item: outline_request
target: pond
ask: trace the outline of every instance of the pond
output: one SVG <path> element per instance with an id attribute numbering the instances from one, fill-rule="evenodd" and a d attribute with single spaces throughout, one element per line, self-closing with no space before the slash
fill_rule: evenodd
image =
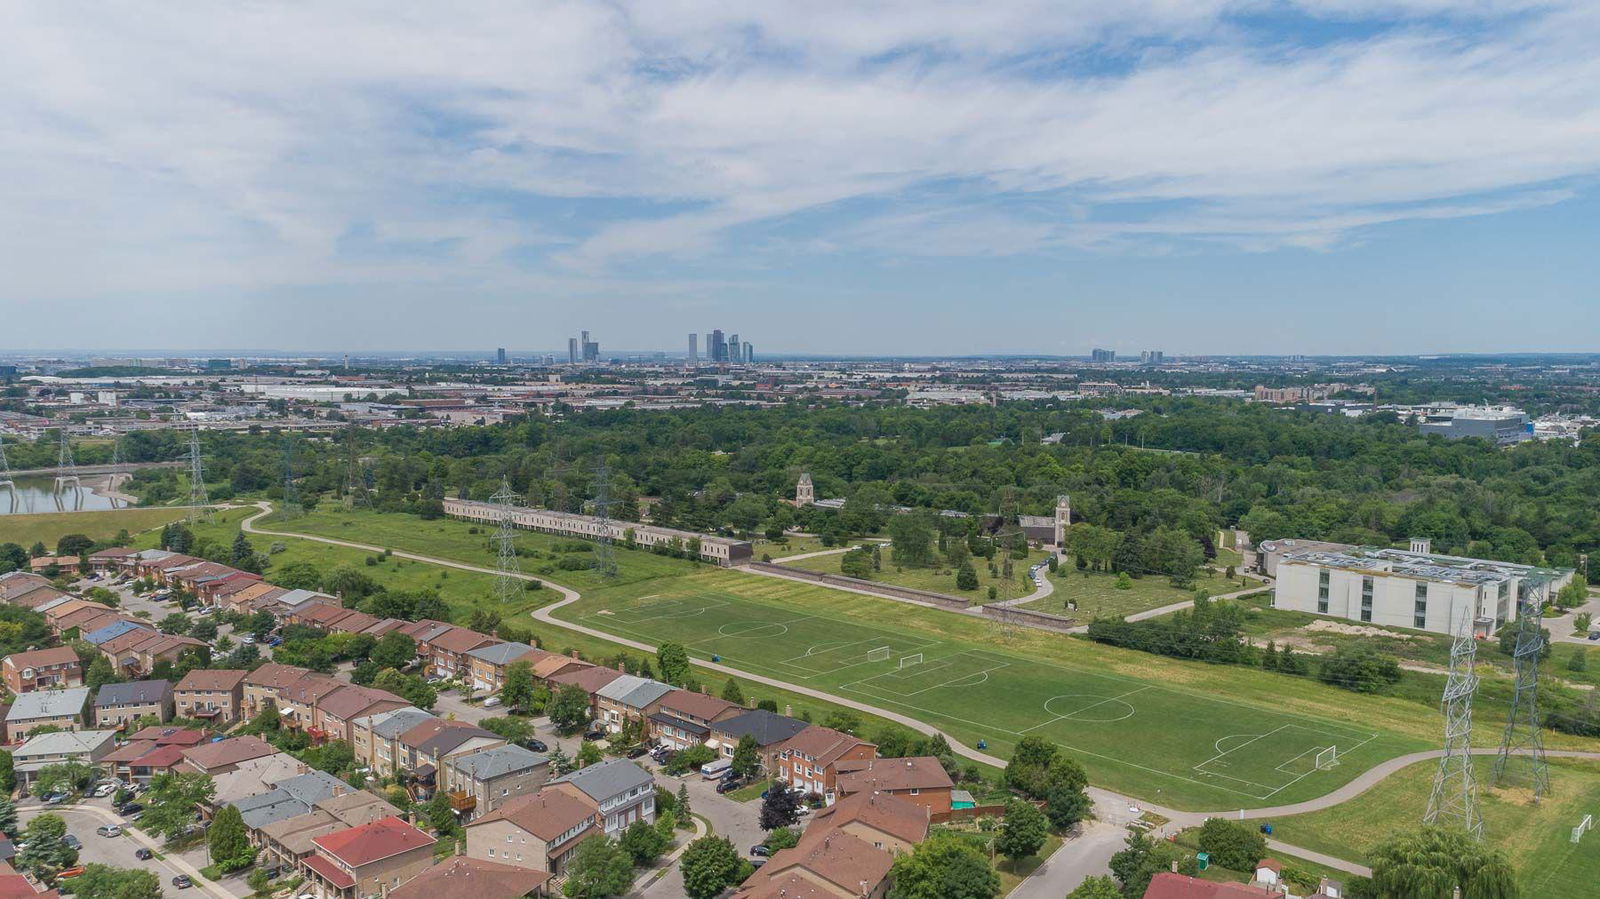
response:
<path id="1" fill-rule="evenodd" d="M 16 495 L 14 501 L 8 490 L 0 490 L 0 515 L 46 513 L 66 511 L 104 510 L 125 507 L 126 504 L 94 492 L 90 486 L 104 482 L 104 477 L 86 478 L 84 487 L 76 491 L 70 489 L 61 496 L 54 495 L 54 478 L 20 478 L 16 480 Z"/>

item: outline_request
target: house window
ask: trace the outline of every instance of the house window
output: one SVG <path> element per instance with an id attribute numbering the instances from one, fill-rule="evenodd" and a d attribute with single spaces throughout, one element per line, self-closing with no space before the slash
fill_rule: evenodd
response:
<path id="1" fill-rule="evenodd" d="M 1329 606 L 1330 584 L 1330 573 L 1325 570 L 1319 572 L 1318 581 L 1318 613 L 1327 614 Z"/>
<path id="2" fill-rule="evenodd" d="M 1360 619 L 1364 622 L 1372 622 L 1373 596 L 1373 577 L 1365 576 L 1362 580 L 1362 586 Z"/>
<path id="3" fill-rule="evenodd" d="M 910 788 L 910 795 L 920 795 L 920 788 Z"/>

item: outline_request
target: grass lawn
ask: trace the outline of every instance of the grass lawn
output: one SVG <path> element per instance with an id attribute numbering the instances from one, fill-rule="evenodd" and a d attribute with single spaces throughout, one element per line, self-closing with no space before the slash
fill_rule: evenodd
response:
<path id="1" fill-rule="evenodd" d="M 991 577 L 986 562 L 980 558 L 973 563 L 980 585 L 976 590 L 962 591 L 956 587 L 956 569 L 946 567 L 896 569 L 889 560 L 890 549 L 885 547 L 882 554 L 882 570 L 871 574 L 869 579 L 889 584 L 968 598 L 975 602 L 987 602 L 987 589 L 992 585 L 997 587 L 997 600 L 1012 599 L 1032 593 L 1036 587 L 1026 575 L 1030 566 L 1046 559 L 1047 553 L 1031 549 L 1027 561 L 1013 560 L 1013 574 L 1011 578 Z M 794 567 L 840 575 L 842 554 L 816 557 L 788 563 Z M 997 569 L 1004 571 L 997 555 Z"/>
<path id="2" fill-rule="evenodd" d="M 134 533 L 161 527 L 186 515 L 186 509 L 131 508 L 127 509 L 0 516 L 0 543 L 17 543 L 26 549 L 36 542 L 42 542 L 53 551 L 60 538 L 68 534 L 81 533 L 97 541 L 110 541 L 122 528 Z"/>
<path id="3" fill-rule="evenodd" d="M 1131 579 L 1132 588 L 1124 590 L 1116 587 L 1117 575 L 1100 572 L 1083 572 L 1069 566 L 1061 569 L 1053 578 L 1055 589 L 1052 595 L 1024 604 L 1023 608 L 1056 614 L 1074 615 L 1086 619 L 1105 616 L 1119 617 L 1192 599 L 1197 589 L 1203 589 L 1213 596 L 1243 589 L 1236 580 L 1231 582 L 1218 574 L 1205 572 L 1190 589 L 1174 588 L 1165 576 L 1150 575 Z M 1076 603 L 1076 612 L 1068 610 L 1068 602 Z"/>
<path id="4" fill-rule="evenodd" d="M 1570 830 L 1586 814 L 1600 815 L 1600 763 L 1585 760 L 1552 758 L 1550 764 L 1552 791 L 1538 807 L 1528 802 L 1524 791 L 1497 792 L 1486 787 L 1492 772 L 1493 757 L 1476 758 L 1486 841 L 1504 850 L 1517 867 L 1522 895 L 1551 899 L 1592 896 L 1600 876 L 1600 855 L 1594 843 L 1600 836 L 1591 832 L 1579 845 L 1570 843 Z M 1426 807 L 1436 763 L 1429 761 L 1412 765 L 1352 801 L 1322 811 L 1274 820 L 1275 838 L 1311 850 L 1331 853 L 1347 859 L 1367 861 L 1369 852 L 1389 833 L 1418 826 Z"/>
<path id="5" fill-rule="evenodd" d="M 494 568 L 497 559 L 487 540 L 493 528 L 450 519 L 424 520 L 414 515 L 328 508 L 321 508 L 299 519 L 260 522 L 261 529 L 310 534 L 451 559 Z M 559 557 L 570 556 L 591 559 L 591 553 L 556 553 L 553 548 L 559 543 L 573 540 L 531 531 L 518 531 L 518 549 L 540 553 L 540 557 L 523 557 L 518 560 L 524 573 L 547 578 L 580 591 L 594 589 L 604 585 L 630 582 L 686 573 L 695 570 L 699 564 L 616 545 L 614 552 L 619 571 L 615 581 L 607 582 L 590 569 L 561 570 L 554 565 Z"/>
<path id="6" fill-rule="evenodd" d="M 996 869 L 1001 879 L 1001 896 L 1007 895 L 1038 869 L 1061 845 L 1064 839 L 1053 833 L 1047 835 L 1044 845 L 1035 856 L 1019 860 L 1015 863 L 1000 856 L 995 859 Z"/>
<path id="7" fill-rule="evenodd" d="M 747 802 L 760 799 L 762 793 L 769 788 L 771 781 L 766 779 L 758 779 L 745 786 L 724 795 L 725 797 L 737 802 Z"/>
<path id="8" fill-rule="evenodd" d="M 1095 783 L 1165 805 L 1219 809 L 1292 801 L 1323 794 L 1381 759 L 1432 744 L 1437 716 L 1403 700 L 1359 696 L 1308 681 L 1246 669 L 1184 664 L 1030 630 L 1003 641 L 996 625 L 981 619 L 896 603 L 888 616 L 886 602 L 813 585 L 731 571 L 709 570 L 687 576 L 596 591 L 556 615 L 597 629 L 650 642 L 678 641 L 694 656 L 868 701 L 944 727 L 970 745 L 984 739 L 990 751 L 1003 756 L 1024 735 L 1040 735 L 1061 744 L 1083 761 Z M 1316 751 L 1336 745 L 1348 763 L 1325 772 L 1314 769 Z"/>
<path id="9" fill-rule="evenodd" d="M 822 545 L 820 538 L 813 537 L 789 537 L 786 541 L 781 543 L 758 538 L 754 542 L 754 558 L 759 559 L 764 555 L 770 555 L 775 561 L 788 556 L 840 549 L 845 548 L 843 544 L 836 544 L 831 547 Z M 854 540 L 847 545 L 857 545 L 868 541 Z"/>

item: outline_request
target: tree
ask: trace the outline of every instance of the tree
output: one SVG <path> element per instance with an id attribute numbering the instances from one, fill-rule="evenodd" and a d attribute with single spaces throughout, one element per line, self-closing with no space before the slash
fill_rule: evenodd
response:
<path id="1" fill-rule="evenodd" d="M 602 754 L 594 742 L 584 741 L 580 746 L 576 758 L 576 764 L 581 768 L 596 764 L 603 760 Z"/>
<path id="2" fill-rule="evenodd" d="M 189 636 L 204 641 L 209 642 L 215 639 L 218 633 L 218 626 L 215 621 L 208 617 L 203 617 L 192 624 L 189 631 Z"/>
<path id="3" fill-rule="evenodd" d="M 173 612 L 162 618 L 157 627 L 162 633 L 172 635 L 186 635 L 190 629 L 192 622 L 188 616 L 180 612 Z"/>
<path id="4" fill-rule="evenodd" d="M 670 839 L 659 832 L 650 824 L 642 820 L 637 820 L 628 826 L 619 840 L 620 847 L 631 859 L 634 866 L 643 867 L 653 864 L 666 849 Z"/>
<path id="5" fill-rule="evenodd" d="M 1080 885 L 1067 895 L 1066 899 L 1123 899 L 1123 893 L 1118 888 L 1115 881 L 1110 876 L 1092 876 L 1085 879 Z"/>
<path id="6" fill-rule="evenodd" d="M 520 744 L 533 737 L 535 732 L 533 726 L 524 718 L 507 716 L 486 718 L 478 722 L 479 726 L 499 736 L 510 743 Z"/>
<path id="7" fill-rule="evenodd" d="M 153 871 L 142 869 L 122 869 L 95 863 L 84 865 L 84 872 L 71 880 L 72 894 L 80 899 L 161 899 L 162 891 L 160 879 Z"/>
<path id="8" fill-rule="evenodd" d="M 563 887 L 563 894 L 571 899 L 604 899 L 625 894 L 632 882 L 632 865 L 629 857 L 616 842 L 606 837 L 597 835 L 586 839 L 575 849 L 567 868 L 567 881 Z"/>
<path id="9" fill-rule="evenodd" d="M 215 790 L 212 778 L 205 774 L 183 772 L 159 774 L 152 777 L 145 801 L 146 808 L 140 819 L 140 829 L 163 838 L 170 842 L 181 836 L 194 821 L 194 814 L 202 805 L 210 802 Z"/>
<path id="10" fill-rule="evenodd" d="M 1334 655 L 1323 660 L 1317 677 L 1325 683 L 1361 693 L 1376 693 L 1401 680 L 1401 671 L 1395 659 L 1367 647 L 1340 646 Z"/>
<path id="11" fill-rule="evenodd" d="M 800 796 L 781 780 L 775 780 L 769 787 L 766 797 L 763 801 L 759 816 L 759 825 L 763 830 L 770 831 L 788 828 L 797 823 L 799 815 Z"/>
<path id="12" fill-rule="evenodd" d="M 1022 793 L 1029 798 L 1038 799 L 1044 797 L 1050 764 L 1056 757 L 1058 750 L 1056 744 L 1041 737 L 1029 735 L 1020 740 L 1014 749 L 1004 771 L 1005 782 L 1007 786 Z"/>
<path id="13" fill-rule="evenodd" d="M 274 584 L 287 589 L 321 590 L 323 575 L 317 567 L 307 562 L 294 562 L 280 567 L 275 565 L 271 579 Z"/>
<path id="14" fill-rule="evenodd" d="M 1044 845 L 1049 833 L 1049 823 L 1044 813 L 1029 802 L 1013 799 L 1006 806 L 1004 821 L 995 842 L 996 851 L 1010 859 L 1014 865 L 1022 859 L 1036 855 Z"/>
<path id="15" fill-rule="evenodd" d="M 80 790 L 87 785 L 94 773 L 91 767 L 81 762 L 70 761 L 47 765 L 40 769 L 35 780 L 35 792 L 42 795 L 59 791 L 70 792 Z"/>
<path id="16" fill-rule="evenodd" d="M 1192 854 L 1182 851 L 1172 844 L 1138 833 L 1127 836 L 1125 848 L 1112 856 L 1109 865 L 1111 872 L 1121 886 L 1124 897 L 1142 897 L 1155 874 L 1169 869 L 1173 862 L 1178 862 L 1178 872 L 1191 875 L 1197 873 L 1197 863 Z"/>
<path id="17" fill-rule="evenodd" d="M 895 565 L 906 567 L 929 567 L 933 562 L 934 531 L 931 516 L 924 510 L 892 516 L 888 524 L 888 530 L 891 540 L 891 559 Z"/>
<path id="18" fill-rule="evenodd" d="M 871 551 L 865 547 L 859 547 L 840 555 L 840 570 L 843 575 L 860 579 L 870 579 L 873 570 Z"/>
<path id="19" fill-rule="evenodd" d="M 657 649 L 657 665 L 662 680 L 667 683 L 682 686 L 690 671 L 690 663 L 686 650 L 682 644 L 673 642 L 664 642 Z"/>
<path id="20" fill-rule="evenodd" d="M 68 534 L 61 537 L 58 541 L 56 552 L 57 556 L 70 557 L 81 556 L 94 548 L 94 541 L 86 535 L 80 534 Z"/>
<path id="21" fill-rule="evenodd" d="M 271 612 L 263 610 L 257 612 L 250 616 L 246 624 L 240 629 L 252 634 L 260 640 L 273 630 L 277 623 Z"/>
<path id="22" fill-rule="evenodd" d="M 735 703 L 740 705 L 744 705 L 744 697 L 741 689 L 737 681 L 730 677 L 725 683 L 719 697 L 725 701 Z"/>
<path id="23" fill-rule="evenodd" d="M 1481 844 L 1461 831 L 1426 826 L 1416 830 L 1392 835 L 1372 851 L 1372 884 L 1379 899 L 1448 899 L 1458 887 L 1462 896 L 1472 899 L 1515 899 L 1519 894 L 1514 870 L 1501 851 Z"/>
<path id="24" fill-rule="evenodd" d="M 1198 837 L 1199 848 L 1210 855 L 1211 860 L 1222 867 L 1242 871 L 1250 871 L 1266 854 L 1267 847 L 1265 837 L 1255 828 L 1242 823 L 1219 818 L 1208 818 L 1200 829 Z"/>
<path id="25" fill-rule="evenodd" d="M 739 856 L 727 837 L 708 836 L 692 841 L 684 852 L 679 863 L 686 894 L 693 899 L 713 899 L 730 886 L 740 881 L 747 865 Z"/>
<path id="26" fill-rule="evenodd" d="M 553 744 L 548 757 L 552 776 L 558 777 L 571 772 L 573 768 L 573 763 L 559 744 Z"/>
<path id="27" fill-rule="evenodd" d="M 975 590 L 980 586 L 975 569 L 969 559 L 963 559 L 956 575 L 956 585 L 958 589 L 966 591 Z"/>
<path id="28" fill-rule="evenodd" d="M 1074 786 L 1065 780 L 1052 780 L 1046 787 L 1044 812 L 1054 829 L 1064 830 L 1088 818 L 1092 812 L 1093 804 L 1083 786 Z"/>
<path id="29" fill-rule="evenodd" d="M 531 663 L 524 660 L 513 662 L 507 669 L 505 679 L 500 694 L 503 702 L 510 708 L 521 711 L 528 711 L 533 701 L 535 685 Z"/>
<path id="30" fill-rule="evenodd" d="M 1563 611 L 1583 605 L 1588 599 L 1588 585 L 1586 579 L 1582 573 L 1575 573 L 1570 582 L 1559 590 L 1554 600 L 1555 605 Z"/>
<path id="31" fill-rule="evenodd" d="M 9 834 L 17 834 L 18 818 L 16 808 L 9 795 L 0 796 L 0 833 Z"/>
<path id="32" fill-rule="evenodd" d="M 557 691 L 550 702 L 547 712 L 552 722 L 562 734 L 576 733 L 590 721 L 590 703 L 589 696 L 582 688 L 575 684 L 565 684 Z"/>
<path id="33" fill-rule="evenodd" d="M 370 659 L 380 669 L 390 668 L 401 669 L 416 658 L 416 643 L 413 637 L 399 631 L 391 631 L 378 639 L 371 652 Z"/>
<path id="34" fill-rule="evenodd" d="M 27 844 L 17 857 L 18 865 L 22 870 L 42 879 L 52 877 L 57 872 L 74 864 L 78 853 L 66 845 L 63 839 L 67 832 L 65 820 L 59 815 L 46 813 L 33 818 L 24 829 L 20 841 Z"/>
<path id="35" fill-rule="evenodd" d="M 417 674 L 406 674 L 394 669 L 384 669 L 373 679 L 372 686 L 398 694 L 413 705 L 425 710 L 431 710 L 437 699 L 437 689 Z"/>
<path id="36" fill-rule="evenodd" d="M 677 804 L 678 818 L 680 822 L 688 823 L 692 813 L 689 796 L 686 788 L 686 784 L 680 782 L 680 786 L 675 798 Z"/>
<path id="37" fill-rule="evenodd" d="M 121 683 L 124 679 L 117 674 L 110 661 L 106 656 L 101 655 L 94 658 L 84 675 L 85 685 L 96 691 L 102 686 L 109 683 Z"/>
<path id="38" fill-rule="evenodd" d="M 209 856 L 212 862 L 224 873 L 240 870 L 254 862 L 256 851 L 250 844 L 246 827 L 239 809 L 230 804 L 221 806 L 213 818 L 207 832 L 207 841 Z"/>
<path id="39" fill-rule="evenodd" d="M 781 827 L 773 830 L 766 837 L 764 844 L 770 852 L 775 853 L 783 849 L 795 847 L 798 843 L 800 834 L 799 829 L 792 827 Z"/>
<path id="40" fill-rule="evenodd" d="M 736 776 L 747 779 L 752 777 L 759 772 L 761 764 L 759 753 L 759 746 L 753 735 L 745 734 L 740 739 L 731 758 L 731 769 Z"/>
<path id="41" fill-rule="evenodd" d="M 245 533 L 241 530 L 233 540 L 231 548 L 231 561 L 234 566 L 238 566 L 251 562 L 255 557 L 255 552 L 253 547 Z"/>
<path id="42" fill-rule="evenodd" d="M 980 851 L 969 842 L 952 833 L 934 833 L 916 847 L 913 852 L 897 856 L 891 870 L 892 887 L 887 899 L 993 899 L 1000 893 L 1000 877 Z"/>
<path id="43" fill-rule="evenodd" d="M 14 767 L 14 759 L 10 751 L 0 750 L 0 791 L 9 796 L 16 787 L 16 781 Z M 4 831 L 9 834 L 14 831 Z"/>
<path id="44" fill-rule="evenodd" d="M 502 617 L 499 612 L 488 608 L 479 607 L 474 609 L 469 617 L 467 627 L 471 630 L 484 634 L 494 634 L 501 623 Z"/>

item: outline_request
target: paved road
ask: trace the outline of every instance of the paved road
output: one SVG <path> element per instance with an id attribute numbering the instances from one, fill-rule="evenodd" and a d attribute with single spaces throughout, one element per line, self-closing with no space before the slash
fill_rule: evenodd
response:
<path id="1" fill-rule="evenodd" d="M 199 865 L 206 864 L 203 848 L 178 855 L 161 851 L 159 842 L 136 829 L 125 831 L 123 836 L 112 838 L 99 836 L 94 830 L 103 824 L 124 824 L 123 819 L 108 809 L 85 803 L 71 806 L 46 807 L 38 805 L 18 806 L 19 821 L 23 824 L 40 814 L 47 812 L 60 815 L 66 820 L 69 832 L 81 840 L 80 863 L 94 862 L 127 869 L 150 869 L 161 879 L 163 893 L 167 896 L 194 896 L 193 892 L 172 886 L 172 878 L 180 873 L 190 875 L 199 891 L 216 899 L 241 899 L 252 893 L 239 877 L 227 879 L 235 883 L 219 883 L 203 880 L 193 857 L 198 852 Z M 163 858 L 145 861 L 135 858 L 134 851 L 141 846 L 159 851 Z"/>
<path id="2" fill-rule="evenodd" d="M 1068 839 L 1030 876 L 1020 883 L 1006 899 L 1060 899 L 1075 889 L 1088 877 L 1107 873 L 1111 856 L 1124 848 L 1128 832 L 1125 828 L 1102 821 L 1088 822 L 1082 835 Z"/>
<path id="3" fill-rule="evenodd" d="M 1005 760 L 975 749 L 923 721 L 859 701 L 720 664 L 696 660 L 697 666 L 781 689 L 788 690 L 890 720 L 929 736 L 942 733 L 954 752 L 973 761 L 1004 768 Z M 1440 756 L 1438 750 L 1404 756 L 1379 764 L 1333 792 L 1302 803 L 1244 811 L 1245 819 L 1303 813 L 1331 807 L 1353 798 L 1411 763 Z M 1136 809 L 1148 810 L 1170 819 L 1172 830 L 1199 825 L 1208 817 L 1239 818 L 1239 810 L 1191 812 L 1157 806 L 1117 793 L 1092 787 L 1088 791 L 1095 804 L 1097 818 L 1112 825 L 1124 824 L 1138 816 Z M 544 579 L 545 586 L 562 594 L 563 599 L 531 612 L 533 618 L 549 625 L 576 631 L 645 652 L 655 652 L 653 645 L 553 617 L 554 612 L 581 599 L 579 592 Z M 272 511 L 269 503 L 258 504 L 262 511 L 240 523 L 246 532 L 304 539 L 368 551 L 383 551 L 381 547 L 323 537 L 259 530 L 254 522 Z M 1280 851 L 1315 859 L 1331 867 L 1359 874 L 1366 868 L 1341 859 L 1323 856 L 1285 844 L 1274 844 Z M 394 555 L 451 568 L 493 574 L 495 570 L 451 560 L 395 551 Z M 1600 753 L 1573 753 L 1552 751 L 1548 754 L 1600 759 Z M 1474 753 L 1493 754 L 1493 749 L 1479 749 Z"/>
<path id="4" fill-rule="evenodd" d="M 1033 592 L 1025 596 L 990 604 L 997 606 L 1016 606 L 1047 597 L 1054 592 L 1054 584 L 1048 573 L 1048 561 L 1038 563 L 1031 568 L 1029 573 L 1037 588 Z"/>

